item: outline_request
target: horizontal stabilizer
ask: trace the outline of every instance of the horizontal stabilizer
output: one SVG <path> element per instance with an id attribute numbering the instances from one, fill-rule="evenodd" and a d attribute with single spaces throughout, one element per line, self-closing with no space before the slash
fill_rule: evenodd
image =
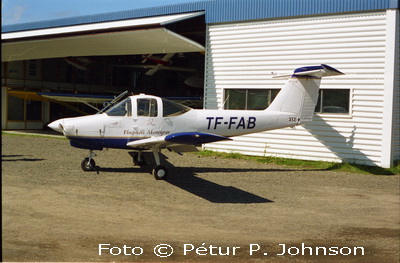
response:
<path id="1" fill-rule="evenodd" d="M 345 74 L 336 69 L 332 67 L 325 64 L 321 64 L 320 66 L 316 66 L 302 67 L 295 70 L 293 74 L 295 76 L 309 76 L 321 78 L 322 77 L 333 76 L 337 75 L 341 75 Z"/>
<path id="2" fill-rule="evenodd" d="M 342 75 L 345 74 L 336 69 L 330 66 L 325 64 L 321 64 L 320 66 L 309 66 L 298 68 L 295 70 L 293 74 L 278 75 L 275 73 L 273 78 L 279 78 L 298 77 L 314 77 L 318 78 L 330 76 Z"/>
<path id="3" fill-rule="evenodd" d="M 318 101 L 318 93 L 322 77 L 341 75 L 345 74 L 327 64 L 322 64 L 317 66 L 306 66 L 295 69 L 285 85 L 281 90 L 267 109 L 266 111 L 280 112 L 286 114 L 291 114 L 292 116 L 288 118 L 292 123 L 283 122 L 282 126 L 293 124 L 292 126 L 298 125 L 312 121 L 314 115 L 315 107 Z"/>

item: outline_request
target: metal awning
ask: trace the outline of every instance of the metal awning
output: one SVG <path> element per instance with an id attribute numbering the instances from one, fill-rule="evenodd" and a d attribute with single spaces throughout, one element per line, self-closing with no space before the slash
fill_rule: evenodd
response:
<path id="1" fill-rule="evenodd" d="M 165 28 L 164 26 L 172 23 L 203 15 L 204 12 L 190 13 L 117 21 L 71 26 L 5 33 L 2 34 L 2 62 L 36 59 L 53 58 L 77 56 L 133 55 L 140 54 L 174 53 L 183 52 L 200 52 L 204 51 L 204 47 L 200 44 L 196 42 Z"/>

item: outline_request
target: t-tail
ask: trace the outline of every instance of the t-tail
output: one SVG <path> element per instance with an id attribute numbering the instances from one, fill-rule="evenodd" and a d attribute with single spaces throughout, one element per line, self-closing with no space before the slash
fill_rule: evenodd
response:
<path id="1" fill-rule="evenodd" d="M 322 77 L 340 75 L 345 74 L 338 70 L 322 63 L 320 66 L 309 66 L 298 68 L 293 73 L 284 87 L 278 94 L 266 111 L 282 112 L 294 114 L 298 117 L 295 122 L 298 125 L 312 121 L 316 104 L 318 99 L 318 93 Z"/>

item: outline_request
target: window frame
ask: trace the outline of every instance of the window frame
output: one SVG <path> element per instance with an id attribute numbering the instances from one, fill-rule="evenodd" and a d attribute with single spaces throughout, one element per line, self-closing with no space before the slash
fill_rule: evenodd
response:
<path id="1" fill-rule="evenodd" d="M 348 102 L 348 106 L 347 113 L 331 112 L 320 112 L 314 111 L 314 114 L 320 116 L 338 117 L 347 118 L 352 117 L 353 111 L 353 99 L 352 101 L 353 93 L 353 89 L 349 88 L 325 88 L 318 90 L 323 93 L 326 90 L 347 90 L 349 91 Z M 318 101 L 316 107 L 318 106 L 319 101 L 324 98 L 321 98 L 319 94 L 318 99 Z"/>
<path id="2" fill-rule="evenodd" d="M 130 97 L 129 97 L 125 99 L 116 104 L 106 111 L 105 112 L 108 116 L 113 117 L 131 117 L 132 115 L 132 101 Z M 124 115 L 118 114 L 114 114 L 117 113 L 119 112 L 117 111 L 115 111 L 120 109 L 122 105 L 124 105 L 125 111 Z M 126 106 L 128 105 L 129 107 Z"/>
<path id="3" fill-rule="evenodd" d="M 226 110 L 249 110 L 248 107 L 248 95 L 249 91 L 254 90 L 267 90 L 268 92 L 268 107 L 272 102 L 281 89 L 272 88 L 266 89 L 241 89 L 227 88 L 229 89 L 224 89 L 224 94 L 223 109 Z M 314 114 L 324 116 L 352 117 L 352 103 L 353 89 L 349 88 L 322 88 L 324 89 L 319 89 L 319 92 L 323 94 L 325 90 L 346 90 L 349 92 L 347 113 L 331 112 L 314 111 Z M 229 108 L 230 104 L 228 95 L 228 91 L 229 92 L 233 90 L 240 91 L 244 91 L 246 92 L 245 99 L 246 100 L 244 104 L 245 105 L 245 109 L 231 109 Z M 321 100 L 323 100 L 323 96 L 322 99 L 319 94 L 318 97 L 318 101 L 316 107 Z M 278 91 L 275 95 L 274 97 L 273 95 L 273 91 Z M 263 111 L 257 109 L 254 111 Z M 321 108 L 322 109 L 323 105 Z"/>
<path id="4" fill-rule="evenodd" d="M 158 104 L 159 104 L 158 100 L 154 98 L 137 98 L 136 101 L 136 116 L 139 117 L 143 117 L 154 118 L 158 117 L 160 113 L 159 112 Z M 139 114 L 140 110 L 139 111 L 140 101 L 149 101 L 148 106 L 148 115 L 145 115 Z"/>
<path id="5" fill-rule="evenodd" d="M 7 93 L 7 110 L 6 117 L 7 121 L 14 122 L 43 122 L 44 118 L 44 102 L 40 101 L 29 100 L 12 96 Z M 38 111 L 32 114 L 32 112 L 27 112 L 32 109 L 30 108 L 32 103 L 37 105 L 33 107 Z M 19 118 L 14 118 L 16 113 Z M 18 109 L 15 109 L 17 105 Z"/>
<path id="6" fill-rule="evenodd" d="M 182 115 L 191 110 L 193 109 L 185 105 L 166 99 L 162 98 L 161 100 L 163 111 L 163 117 L 176 117 Z M 172 108 L 172 112 L 171 110 Z"/>
<path id="7" fill-rule="evenodd" d="M 273 100 L 272 98 L 275 98 L 278 93 L 279 93 L 280 89 L 276 88 L 264 89 L 235 89 L 231 88 L 233 89 L 225 89 L 224 92 L 224 98 L 223 109 L 226 110 L 245 110 L 262 111 L 266 109 L 270 105 Z M 266 108 L 260 109 L 248 109 L 249 95 L 249 91 L 267 91 L 268 93 L 267 104 L 268 104 Z M 227 97 L 227 95 L 228 91 L 232 91 L 233 90 L 240 91 L 244 91 L 246 92 L 245 96 L 245 100 L 247 101 L 244 102 L 245 108 L 243 109 L 233 109 L 227 108 L 230 106 L 229 101 L 229 97 Z M 277 91 L 276 94 L 273 94 L 273 91 Z"/>

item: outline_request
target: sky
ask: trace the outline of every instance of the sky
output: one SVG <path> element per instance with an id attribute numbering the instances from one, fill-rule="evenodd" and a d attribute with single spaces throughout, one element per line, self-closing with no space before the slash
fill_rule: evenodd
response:
<path id="1" fill-rule="evenodd" d="M 118 11 L 166 5 L 189 2 L 195 2 L 198 0 L 1 0 L 2 4 L 2 25 L 16 24 L 55 19 L 78 16 L 104 13 Z"/>

